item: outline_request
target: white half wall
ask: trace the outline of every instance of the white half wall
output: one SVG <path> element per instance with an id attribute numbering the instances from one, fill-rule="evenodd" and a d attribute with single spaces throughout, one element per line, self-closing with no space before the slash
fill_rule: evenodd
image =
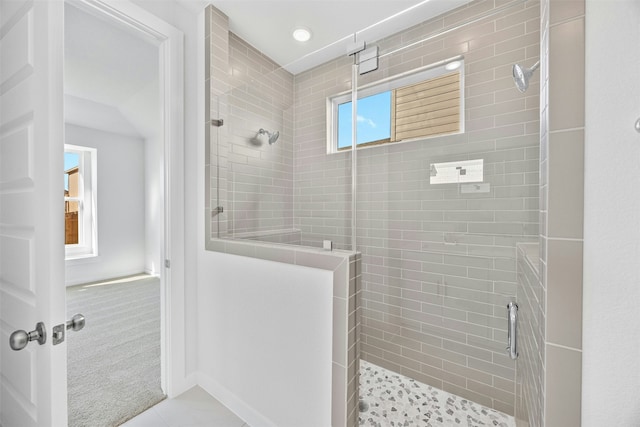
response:
<path id="1" fill-rule="evenodd" d="M 600 0 L 586 0 L 586 92 L 584 234 L 582 426 L 640 426 L 640 406 L 637 393 L 640 388 L 640 364 L 638 354 L 640 339 L 640 179 L 640 134 L 634 130 L 634 124 L 640 115 L 640 3 L 636 0 L 604 1 Z"/>
<path id="2" fill-rule="evenodd" d="M 305 267 L 214 252 L 205 252 L 200 262 L 199 316 L 200 332 L 199 373 L 198 382 L 201 386 L 253 427 L 329 427 L 331 423 L 331 367 L 333 272 Z"/>
<path id="3" fill-rule="evenodd" d="M 144 140 L 140 139 L 68 124 L 65 127 L 65 143 L 93 148 L 97 149 L 97 188 L 98 256 L 66 261 L 66 285 L 68 286 L 128 275 L 144 272 L 145 254 L 145 180 L 144 176 L 145 154 Z"/>

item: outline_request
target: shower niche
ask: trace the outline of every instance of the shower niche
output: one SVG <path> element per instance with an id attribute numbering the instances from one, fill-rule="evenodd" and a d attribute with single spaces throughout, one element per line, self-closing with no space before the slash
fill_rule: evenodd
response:
<path id="1" fill-rule="evenodd" d="M 477 0 L 452 3 L 451 9 L 434 12 L 418 5 L 409 12 L 414 19 L 407 27 L 383 25 L 396 31 L 387 35 L 374 26 L 356 32 L 290 64 L 279 64 L 232 32 L 217 35 L 221 13 L 213 11 L 207 29 L 212 47 L 207 89 L 210 118 L 225 122 L 222 126 L 206 125 L 206 152 L 205 243 L 210 250 L 294 263 L 301 259 L 318 269 L 320 257 L 346 257 L 353 267 L 346 296 L 348 349 L 347 380 L 345 426 L 367 425 L 378 400 L 366 401 L 358 411 L 358 400 L 372 397 L 364 386 L 358 395 L 358 359 L 407 379 L 473 402 L 488 410 L 505 414 L 506 426 L 530 407 L 526 390 L 532 379 L 516 377 L 516 363 L 533 363 L 525 351 L 531 340 L 525 329 L 518 332 L 524 355 L 516 362 L 505 351 L 508 340 L 507 306 L 519 293 L 517 262 L 518 245 L 539 241 L 540 111 L 539 107 L 540 3 L 534 0 L 505 2 Z M 372 59 L 347 54 L 364 46 L 377 46 L 377 68 L 360 72 L 359 63 Z M 413 417 L 427 416 L 412 409 Z M 328 240 L 333 251 L 323 250 Z"/>

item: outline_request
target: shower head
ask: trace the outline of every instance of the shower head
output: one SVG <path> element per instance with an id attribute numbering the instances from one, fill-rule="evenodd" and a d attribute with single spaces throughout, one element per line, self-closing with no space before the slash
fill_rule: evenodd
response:
<path id="1" fill-rule="evenodd" d="M 275 143 L 279 137 L 279 131 L 275 131 L 275 132 L 269 135 L 269 143 L 270 145 Z"/>
<path id="2" fill-rule="evenodd" d="M 258 135 L 265 135 L 267 136 L 269 145 L 271 145 L 275 143 L 279 137 L 279 131 L 271 132 L 268 131 L 262 128 L 258 131 Z"/>
<path id="3" fill-rule="evenodd" d="M 534 72 L 539 66 L 541 62 L 537 61 L 530 69 L 528 69 L 518 64 L 513 65 L 513 76 L 516 86 L 520 92 L 524 93 L 527 89 L 529 85 L 529 80 Z"/>

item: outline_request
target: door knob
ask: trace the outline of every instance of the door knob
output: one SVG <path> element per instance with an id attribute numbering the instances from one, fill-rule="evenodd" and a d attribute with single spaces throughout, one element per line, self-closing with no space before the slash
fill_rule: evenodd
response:
<path id="1" fill-rule="evenodd" d="M 634 127 L 636 131 L 640 133 L 640 117 L 635 123 Z"/>
<path id="2" fill-rule="evenodd" d="M 66 322 L 66 328 L 67 330 L 71 329 L 74 331 L 78 331 L 84 328 L 85 324 L 85 317 L 81 314 L 76 314 L 70 320 Z"/>
<path id="3" fill-rule="evenodd" d="M 13 350 L 17 351 L 21 350 L 27 346 L 30 341 L 37 341 L 41 345 L 46 342 L 46 329 L 44 323 L 40 322 L 36 324 L 36 329 L 28 333 L 23 330 L 18 330 L 12 333 L 10 337 L 10 346 Z"/>

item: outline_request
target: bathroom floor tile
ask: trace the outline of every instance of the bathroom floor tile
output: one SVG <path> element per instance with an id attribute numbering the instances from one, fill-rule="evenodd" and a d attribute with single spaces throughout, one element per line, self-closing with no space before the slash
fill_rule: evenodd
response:
<path id="1" fill-rule="evenodd" d="M 123 425 L 123 427 L 249 427 L 246 423 L 218 401 L 199 387 L 194 387 L 176 398 L 163 401 Z"/>
<path id="2" fill-rule="evenodd" d="M 159 415 L 153 407 L 135 417 L 127 422 L 121 425 L 127 427 L 170 427 Z"/>
<path id="3" fill-rule="evenodd" d="M 360 398 L 365 404 L 367 410 L 361 410 L 360 414 L 359 425 L 376 427 L 399 426 L 433 427 L 440 426 L 469 426 L 516 427 L 513 417 L 452 394 L 427 385 L 362 360 L 360 360 Z"/>

